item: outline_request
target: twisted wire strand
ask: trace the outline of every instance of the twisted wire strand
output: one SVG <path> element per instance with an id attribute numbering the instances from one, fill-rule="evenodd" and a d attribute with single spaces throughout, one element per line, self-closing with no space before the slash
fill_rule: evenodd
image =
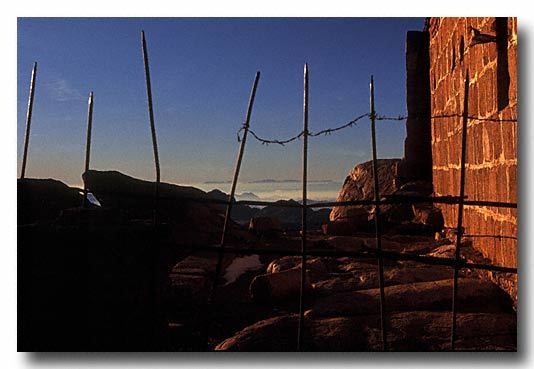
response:
<path id="1" fill-rule="evenodd" d="M 326 136 L 344 129 L 352 127 L 360 120 L 366 117 L 370 117 L 371 113 L 366 113 L 360 115 L 352 120 L 337 127 L 329 128 L 316 132 L 309 132 L 307 136 L 311 137 Z M 266 139 L 261 137 L 252 130 L 247 131 L 258 141 L 264 145 L 275 144 L 283 146 L 296 140 L 297 140 L 304 135 L 304 131 L 301 131 L 296 135 L 286 139 Z M 375 119 L 378 121 L 404 121 L 411 117 L 412 118 L 417 118 L 417 116 L 400 115 L 396 116 L 375 115 Z M 495 122 L 517 122 L 517 119 L 484 118 L 473 116 L 468 116 L 468 120 L 473 120 Z M 457 114 L 442 114 L 429 117 L 432 119 L 455 118 L 461 117 L 464 115 L 456 113 Z M 237 136 L 238 142 L 241 142 L 241 138 L 240 133 L 246 129 L 244 125 L 237 131 Z"/>

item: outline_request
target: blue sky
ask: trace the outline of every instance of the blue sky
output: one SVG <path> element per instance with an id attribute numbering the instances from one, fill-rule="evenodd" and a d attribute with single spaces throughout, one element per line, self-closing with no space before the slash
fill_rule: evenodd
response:
<path id="1" fill-rule="evenodd" d="M 71 184 L 80 184 L 83 167 L 88 93 L 94 90 L 95 98 L 91 167 L 97 169 L 115 169 L 145 179 L 154 179 L 153 161 L 140 42 L 140 30 L 145 30 L 150 58 L 155 114 L 163 180 L 176 183 L 191 183 L 231 179 L 237 148 L 236 132 L 243 122 L 248 97 L 255 72 L 262 72 L 250 127 L 259 135 L 270 138 L 286 138 L 302 130 L 302 69 L 305 62 L 310 64 L 310 99 L 309 122 L 311 132 L 338 125 L 368 111 L 368 84 L 371 73 L 375 76 L 377 113 L 398 115 L 405 113 L 405 38 L 407 30 L 422 30 L 424 18 L 71 18 L 18 18 L 18 130 L 18 155 L 20 168 L 28 89 L 33 61 L 39 62 L 27 177 L 56 178 Z M 310 139 L 309 178 L 342 181 L 352 166 L 370 158 L 369 124 L 366 120 L 361 125 L 327 137 Z M 299 140 L 282 148 L 276 145 L 264 146 L 251 139 L 247 146 L 241 177 L 244 182 L 265 178 L 295 179 L 300 177 L 302 148 Z M 403 123 L 379 122 L 377 128 L 379 157 L 402 157 L 405 131 Z"/>

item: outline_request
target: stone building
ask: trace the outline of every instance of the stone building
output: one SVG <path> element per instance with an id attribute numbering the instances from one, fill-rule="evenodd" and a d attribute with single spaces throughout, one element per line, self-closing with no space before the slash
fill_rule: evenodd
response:
<path id="1" fill-rule="evenodd" d="M 405 172 L 409 177 L 425 179 L 431 176 L 435 195 L 458 195 L 460 190 L 461 135 L 465 75 L 469 73 L 467 146 L 465 192 L 467 199 L 517 203 L 517 147 L 518 137 L 517 114 L 517 18 L 440 18 L 428 18 L 423 31 L 407 33 L 407 100 L 409 116 L 405 152 Z M 466 237 L 491 263 L 502 266 L 517 267 L 517 210 L 485 206 L 464 206 L 464 224 Z M 489 277 L 517 299 L 517 276 L 499 273 L 489 273 Z M 446 227 L 455 227 L 458 219 L 458 205 L 441 205 Z"/>

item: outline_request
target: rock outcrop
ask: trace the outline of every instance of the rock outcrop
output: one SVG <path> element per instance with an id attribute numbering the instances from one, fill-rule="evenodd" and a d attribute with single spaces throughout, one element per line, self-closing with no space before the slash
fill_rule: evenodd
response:
<path id="1" fill-rule="evenodd" d="M 154 204 L 155 182 L 143 180 L 129 176 L 117 171 L 104 171 L 90 170 L 82 175 L 82 177 L 89 190 L 91 190 L 100 200 L 103 206 L 118 208 L 125 212 L 127 212 L 130 218 L 147 219 L 152 219 Z M 208 198 L 207 193 L 197 188 L 186 186 L 182 186 L 161 182 L 159 185 L 159 197 L 158 210 L 161 217 L 179 219 L 183 217 L 187 211 L 187 207 L 194 202 L 185 199 L 193 199 L 204 200 Z M 196 202 L 194 206 L 210 207 L 215 208 L 215 206 L 206 205 Z"/>
<path id="2" fill-rule="evenodd" d="M 338 195 L 336 201 L 370 200 L 374 199 L 374 189 L 372 160 L 355 166 L 346 178 Z M 401 184 L 397 180 L 397 167 L 402 159 L 378 159 L 378 177 L 381 196 L 393 193 L 399 189 Z M 334 207 L 330 214 L 329 220 L 332 222 L 339 221 L 360 224 L 362 219 L 365 219 L 365 214 L 371 210 L 370 206 L 350 206 L 346 207 Z"/>
<path id="3" fill-rule="evenodd" d="M 432 234 L 443 229 L 443 218 L 440 211 L 431 204 L 425 204 L 396 203 L 381 206 L 381 222 L 383 231 L 399 234 Z M 357 206 L 334 207 L 330 214 L 328 223 L 323 226 L 324 233 L 331 235 L 355 235 L 359 233 L 374 231 L 374 206 L 357 205 Z M 423 181 L 403 182 L 407 179 L 398 173 L 401 159 L 380 159 L 378 163 L 378 178 L 380 195 L 382 200 L 385 196 L 428 196 L 432 194 L 432 183 Z M 347 177 L 336 201 L 374 200 L 374 182 L 372 160 L 356 166 Z"/>
<path id="4" fill-rule="evenodd" d="M 214 197 L 197 188 L 188 186 L 182 186 L 161 182 L 159 188 L 158 216 L 161 223 L 169 223 L 174 241 L 179 244 L 206 244 L 215 243 L 220 240 L 224 218 L 224 207 L 219 204 L 214 204 L 207 202 Z M 150 220 L 153 216 L 155 183 L 131 177 L 116 171 L 101 171 L 91 170 L 83 174 L 83 178 L 89 188 L 97 197 L 104 207 L 119 209 L 123 217 L 128 220 Z M 230 233 L 230 238 L 236 236 L 236 232 Z"/>

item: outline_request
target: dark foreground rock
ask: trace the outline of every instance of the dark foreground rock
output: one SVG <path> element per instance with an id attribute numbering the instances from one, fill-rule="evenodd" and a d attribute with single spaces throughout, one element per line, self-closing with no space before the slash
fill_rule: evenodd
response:
<path id="1" fill-rule="evenodd" d="M 143 180 L 129 176 L 117 171 L 102 171 L 90 170 L 81 176 L 87 186 L 97 197 L 104 206 L 120 209 L 128 214 L 130 218 L 151 219 L 153 215 L 155 186 L 155 182 Z M 158 209 L 161 217 L 176 219 L 182 219 L 186 214 L 188 206 L 203 207 L 214 207 L 216 206 L 189 201 L 188 199 L 194 199 L 203 200 L 208 199 L 206 192 L 193 187 L 176 185 L 162 182 L 159 186 L 159 198 Z"/>
<path id="2" fill-rule="evenodd" d="M 213 196 L 197 188 L 188 186 L 181 186 L 162 182 L 159 187 L 158 218 L 161 223 L 170 223 L 172 230 L 172 238 L 175 243 L 187 245 L 202 244 L 211 244 L 219 242 L 224 221 L 224 207 L 219 204 L 208 203 Z M 91 170 L 83 174 L 83 178 L 88 187 L 101 202 L 102 206 L 120 210 L 123 217 L 128 220 L 152 220 L 154 212 L 154 199 L 155 183 L 131 177 L 116 171 L 101 171 Z M 230 241 L 243 240 L 236 230 L 236 225 L 232 223 L 229 237 Z"/>
<path id="3" fill-rule="evenodd" d="M 51 221 L 58 218 L 62 210 L 81 206 L 83 198 L 79 189 L 70 187 L 60 181 L 52 179 L 39 179 L 28 178 L 17 180 L 18 212 L 18 225 L 33 223 L 39 221 Z"/>
<path id="4" fill-rule="evenodd" d="M 306 318 L 304 322 L 304 349 L 311 351 L 378 351 L 382 349 L 379 315 L 367 315 L 355 317 L 340 317 L 313 319 Z M 390 314 L 387 319 L 388 329 L 387 339 L 390 351 L 441 351 L 450 349 L 450 332 L 451 316 L 450 312 L 416 311 L 415 312 Z M 457 337 L 456 346 L 458 350 L 481 351 L 516 351 L 516 314 L 498 313 L 458 313 L 457 318 Z M 216 350 L 239 351 L 295 351 L 298 323 L 298 316 L 295 314 L 276 317 L 260 321 L 240 331 L 216 346 Z"/>

